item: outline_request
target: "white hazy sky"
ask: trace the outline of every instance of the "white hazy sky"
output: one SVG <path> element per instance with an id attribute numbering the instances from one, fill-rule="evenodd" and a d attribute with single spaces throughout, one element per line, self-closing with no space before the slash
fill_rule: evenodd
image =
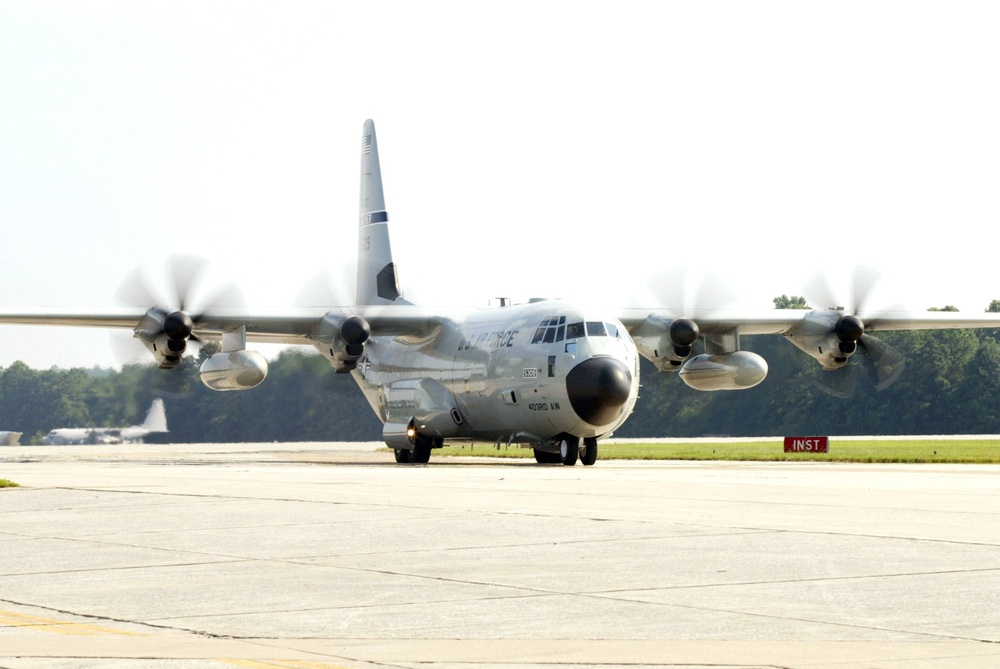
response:
<path id="1" fill-rule="evenodd" d="M 336 277 L 355 256 L 361 127 L 367 117 L 376 122 L 396 262 L 405 296 L 426 304 L 484 304 L 495 295 L 585 297 L 604 304 L 648 304 L 672 293 L 655 284 L 656 275 L 672 269 L 722 278 L 742 308 L 768 309 L 775 294 L 799 292 L 818 273 L 842 284 L 858 264 L 880 268 L 879 301 L 920 309 L 952 303 L 964 311 L 981 311 L 1000 294 L 997 242 L 1000 199 L 1000 5 L 993 2 L 615 2 L 288 2 L 0 2 L 0 306 L 112 307 L 120 284 L 137 264 L 156 270 L 173 253 L 193 253 L 211 259 L 214 278 L 237 282 L 252 306 L 288 306 L 310 276 L 328 267 Z M 0 367 L 20 359 L 35 367 L 119 364 L 107 332 L 0 325 Z"/>

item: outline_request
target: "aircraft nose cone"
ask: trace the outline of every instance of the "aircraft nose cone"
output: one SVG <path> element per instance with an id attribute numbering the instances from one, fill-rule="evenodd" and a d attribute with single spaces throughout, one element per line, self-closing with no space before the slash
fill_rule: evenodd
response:
<path id="1" fill-rule="evenodd" d="M 569 399 L 574 410 L 580 418 L 592 425 L 599 426 L 609 424 L 621 414 L 629 397 L 631 388 L 631 374 L 627 366 L 620 361 L 609 357 L 590 358 L 578 364 L 567 374 L 566 383 Z"/>

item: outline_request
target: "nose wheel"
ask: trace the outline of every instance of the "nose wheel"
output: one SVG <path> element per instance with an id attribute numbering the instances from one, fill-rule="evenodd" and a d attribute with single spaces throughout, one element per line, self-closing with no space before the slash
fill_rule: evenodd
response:
<path id="1" fill-rule="evenodd" d="M 571 466 L 575 465 L 578 459 L 580 451 L 580 437 L 570 436 L 569 435 L 562 438 L 559 445 L 560 449 L 560 458 L 562 463 L 567 466 Z"/>
<path id="2" fill-rule="evenodd" d="M 540 464 L 562 464 L 566 466 L 574 466 L 578 461 L 587 466 L 595 465 L 598 455 L 597 437 L 587 437 L 582 440 L 578 437 L 570 435 L 565 435 L 559 439 L 559 453 L 534 448 L 535 461 Z"/>
<path id="3" fill-rule="evenodd" d="M 583 440 L 584 447 L 580 451 L 580 461 L 583 465 L 588 466 L 594 465 L 597 459 L 598 453 L 597 437 L 588 437 Z"/>

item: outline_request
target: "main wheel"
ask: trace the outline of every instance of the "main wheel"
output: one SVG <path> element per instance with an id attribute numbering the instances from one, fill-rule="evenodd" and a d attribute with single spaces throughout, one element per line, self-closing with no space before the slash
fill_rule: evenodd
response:
<path id="1" fill-rule="evenodd" d="M 579 438 L 571 435 L 566 435 L 560 442 L 560 458 L 562 463 L 567 466 L 572 466 L 576 464 L 579 456 Z"/>
<path id="2" fill-rule="evenodd" d="M 536 463 L 541 464 L 560 464 L 562 461 L 560 454 L 545 451 L 535 448 L 533 450 Z"/>
<path id="3" fill-rule="evenodd" d="M 588 437 L 583 440 L 584 446 L 581 452 L 580 460 L 583 465 L 590 466 L 597 462 L 598 446 L 596 437 Z"/>
<path id="4" fill-rule="evenodd" d="M 429 460 L 432 448 L 432 440 L 428 437 L 417 436 L 413 450 L 410 456 L 410 462 L 424 464 L 429 462 Z"/>

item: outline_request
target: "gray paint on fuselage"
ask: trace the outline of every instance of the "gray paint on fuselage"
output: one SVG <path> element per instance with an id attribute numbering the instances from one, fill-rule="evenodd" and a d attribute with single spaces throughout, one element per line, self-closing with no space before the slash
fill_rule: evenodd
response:
<path id="1" fill-rule="evenodd" d="M 415 342 L 391 337 L 372 337 L 354 375 L 374 411 L 383 422 L 404 423 L 413 415 L 410 411 L 431 400 L 425 394 L 417 401 L 413 381 L 432 379 L 443 387 L 449 406 L 436 406 L 438 413 L 457 409 L 463 422 L 451 425 L 452 433 L 439 435 L 449 439 L 526 442 L 552 439 L 563 432 L 583 436 L 602 436 L 616 429 L 630 414 L 638 394 L 638 353 L 625 328 L 614 320 L 591 314 L 558 300 L 469 312 L 460 322 L 444 322 L 434 335 Z M 574 412 L 568 398 L 565 382 L 567 373 L 578 363 L 595 355 L 611 356 L 623 361 L 633 373 L 631 397 L 618 418 L 609 425 L 595 426 L 585 423 Z M 535 332 L 543 320 L 555 316 L 565 316 L 568 322 L 596 320 L 617 325 L 618 337 L 590 337 L 550 343 L 531 343 Z M 567 342 L 575 341 L 575 351 L 567 352 Z M 551 377 L 549 359 L 554 358 Z"/>

